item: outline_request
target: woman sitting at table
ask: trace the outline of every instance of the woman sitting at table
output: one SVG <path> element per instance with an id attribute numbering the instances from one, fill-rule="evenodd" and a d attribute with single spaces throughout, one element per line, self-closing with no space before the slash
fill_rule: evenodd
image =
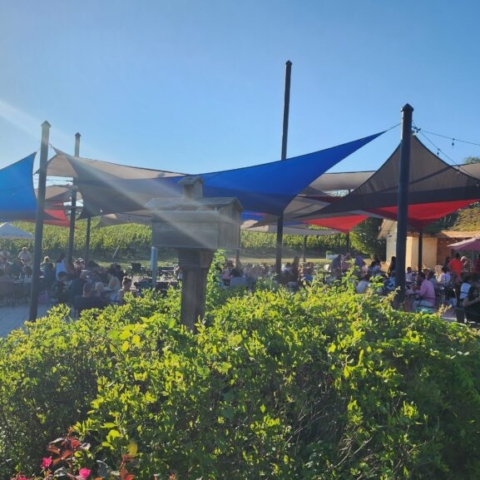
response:
<path id="1" fill-rule="evenodd" d="M 132 279 L 128 277 L 125 276 L 122 281 L 122 287 L 118 293 L 118 297 L 117 295 L 116 302 L 118 302 L 121 306 L 124 302 L 124 298 L 125 294 L 130 292 L 131 291 Z"/>
<path id="2" fill-rule="evenodd" d="M 472 285 L 469 290 L 467 297 L 463 300 L 462 305 L 464 309 L 466 317 L 468 321 L 476 322 L 476 323 L 480 322 L 480 293 L 479 289 L 476 285 Z"/>
<path id="3" fill-rule="evenodd" d="M 114 274 L 110 273 L 108 273 L 108 280 L 107 289 L 111 290 L 112 291 L 117 292 L 119 291 L 121 287 L 121 283 L 119 279 Z"/>
<path id="4" fill-rule="evenodd" d="M 413 307 L 414 311 L 418 308 L 423 307 L 431 308 L 435 306 L 436 300 L 436 295 L 434 287 L 431 281 L 427 280 L 424 272 L 418 272 L 418 280 L 420 283 L 420 288 L 415 295 L 415 299 L 413 303 Z"/>

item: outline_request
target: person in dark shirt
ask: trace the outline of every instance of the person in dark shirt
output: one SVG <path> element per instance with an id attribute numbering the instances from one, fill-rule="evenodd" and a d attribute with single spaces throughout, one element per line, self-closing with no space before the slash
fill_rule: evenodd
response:
<path id="1" fill-rule="evenodd" d="M 101 309 L 105 308 L 108 304 L 108 302 L 100 297 L 94 295 L 92 284 L 88 282 L 84 284 L 83 291 L 83 295 L 75 297 L 74 306 L 78 313 L 79 316 L 83 310 L 92 309 Z"/>
<path id="2" fill-rule="evenodd" d="M 74 303 L 75 297 L 83 295 L 83 288 L 86 282 L 86 279 L 88 272 L 85 270 L 80 273 L 80 276 L 76 276 L 72 280 L 69 287 L 69 295 L 70 303 Z"/>
<path id="3" fill-rule="evenodd" d="M 476 285 L 472 285 L 469 289 L 467 297 L 463 300 L 462 305 L 464 309 L 467 320 L 478 323 L 480 320 L 480 293 L 478 288 Z"/>
<path id="4" fill-rule="evenodd" d="M 59 279 L 54 282 L 51 288 L 51 295 L 53 299 L 59 303 L 64 304 L 69 303 L 69 296 L 68 287 L 66 282 L 67 278 L 67 273 L 63 271 L 59 273 Z M 52 268 L 52 272 L 55 273 L 55 272 Z"/>
<path id="5" fill-rule="evenodd" d="M 114 266 L 113 275 L 114 275 L 118 278 L 120 282 L 122 282 L 125 275 L 125 274 L 120 264 L 115 264 Z"/>

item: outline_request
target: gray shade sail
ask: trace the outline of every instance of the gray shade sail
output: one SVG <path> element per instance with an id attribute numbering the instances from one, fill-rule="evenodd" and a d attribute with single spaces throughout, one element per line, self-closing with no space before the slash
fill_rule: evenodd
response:
<path id="1" fill-rule="evenodd" d="M 409 224 L 417 228 L 422 228 L 429 223 L 471 203 L 480 198 L 480 186 L 479 177 L 470 176 L 466 171 L 479 176 L 480 170 L 477 165 L 467 165 L 459 167 L 452 167 L 443 161 L 424 146 L 417 138 L 413 136 L 411 146 L 411 152 L 409 194 L 408 198 L 409 206 L 408 218 Z M 318 209 L 300 218 L 307 219 L 344 215 L 349 212 L 367 212 L 387 218 L 396 219 L 398 196 L 398 186 L 400 155 L 400 145 L 381 168 L 351 193 L 323 208 Z"/>
<path id="2" fill-rule="evenodd" d="M 281 215 L 290 202 L 307 187 L 333 166 L 383 133 L 383 132 L 330 148 L 283 160 L 242 168 L 200 174 L 204 182 L 204 197 L 236 197 L 247 211 L 277 215 Z M 140 210 L 152 198 L 175 198 L 182 194 L 177 182 L 183 176 L 177 173 L 131 167 L 71 156 L 56 149 L 57 155 L 50 160 L 48 167 L 48 176 L 69 176 L 74 178 L 84 201 L 84 216 L 94 216 L 111 213 L 124 213 Z"/>

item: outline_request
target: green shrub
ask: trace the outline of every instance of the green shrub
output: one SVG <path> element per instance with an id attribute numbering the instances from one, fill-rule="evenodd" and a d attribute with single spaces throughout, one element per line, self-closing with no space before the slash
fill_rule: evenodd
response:
<path id="1" fill-rule="evenodd" d="M 406 314 L 392 310 L 387 300 L 371 295 L 357 296 L 343 284 L 337 288 L 318 286 L 293 294 L 285 290 L 260 290 L 253 294 L 217 297 L 217 305 L 209 304 L 209 326 L 200 325 L 196 336 L 179 325 L 178 292 L 165 299 L 133 299 L 124 307 L 86 316 L 73 323 L 63 323 L 60 312 L 29 326 L 26 333 L 15 332 L 0 344 L 0 441 L 2 453 L 24 467 L 34 468 L 43 452 L 33 452 L 32 435 L 37 446 L 62 433 L 68 425 L 77 422 L 77 430 L 88 438 L 96 457 L 114 465 L 134 441 L 138 446 L 136 478 L 152 478 L 154 473 L 165 475 L 172 467 L 181 479 L 210 478 L 302 478 L 307 479 L 476 478 L 480 467 L 480 454 L 477 440 L 479 423 L 480 351 L 476 334 L 457 324 L 449 324 L 434 316 Z"/>

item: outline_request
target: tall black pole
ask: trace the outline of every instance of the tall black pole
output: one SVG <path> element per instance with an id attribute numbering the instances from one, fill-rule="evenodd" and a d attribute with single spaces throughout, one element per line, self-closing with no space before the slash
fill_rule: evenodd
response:
<path id="1" fill-rule="evenodd" d="M 42 136 L 40 154 L 40 159 L 37 202 L 36 220 L 35 229 L 35 240 L 33 262 L 33 273 L 31 289 L 29 320 L 34 322 L 37 317 L 40 276 L 40 267 L 42 251 L 43 233 L 44 214 L 46 187 L 47 166 L 48 156 L 49 137 L 50 125 L 47 121 L 42 123 Z"/>
<path id="2" fill-rule="evenodd" d="M 422 228 L 419 232 L 418 245 L 418 272 L 421 272 L 423 268 L 423 230 Z"/>
<path id="3" fill-rule="evenodd" d="M 70 223 L 69 239 L 68 254 L 68 261 L 71 263 L 73 260 L 74 240 L 75 230 L 76 212 L 77 190 L 75 179 L 74 178 L 72 183 L 71 198 Z M 74 153 L 75 157 L 79 157 L 80 141 L 81 134 L 76 132 L 75 137 L 75 144 Z"/>
<path id="4" fill-rule="evenodd" d="M 91 216 L 90 215 L 87 219 L 86 232 L 85 251 L 85 264 L 87 265 L 89 261 L 90 243 L 91 220 Z"/>
<path id="5" fill-rule="evenodd" d="M 399 182 L 398 195 L 398 207 L 396 249 L 396 286 L 398 291 L 395 303 L 397 307 L 403 303 L 405 296 L 406 244 L 408 221 L 408 206 L 409 188 L 410 166 L 411 136 L 413 107 L 407 104 L 402 109 L 402 134 L 400 154 Z"/>
<path id="6" fill-rule="evenodd" d="M 287 157 L 288 129 L 289 113 L 290 95 L 291 73 L 292 62 L 287 60 L 286 65 L 285 83 L 284 102 L 283 130 L 282 139 L 282 143 L 281 160 L 285 160 Z M 276 249 L 276 273 L 280 275 L 281 271 L 283 238 L 283 213 L 278 217 L 277 226 Z"/>

